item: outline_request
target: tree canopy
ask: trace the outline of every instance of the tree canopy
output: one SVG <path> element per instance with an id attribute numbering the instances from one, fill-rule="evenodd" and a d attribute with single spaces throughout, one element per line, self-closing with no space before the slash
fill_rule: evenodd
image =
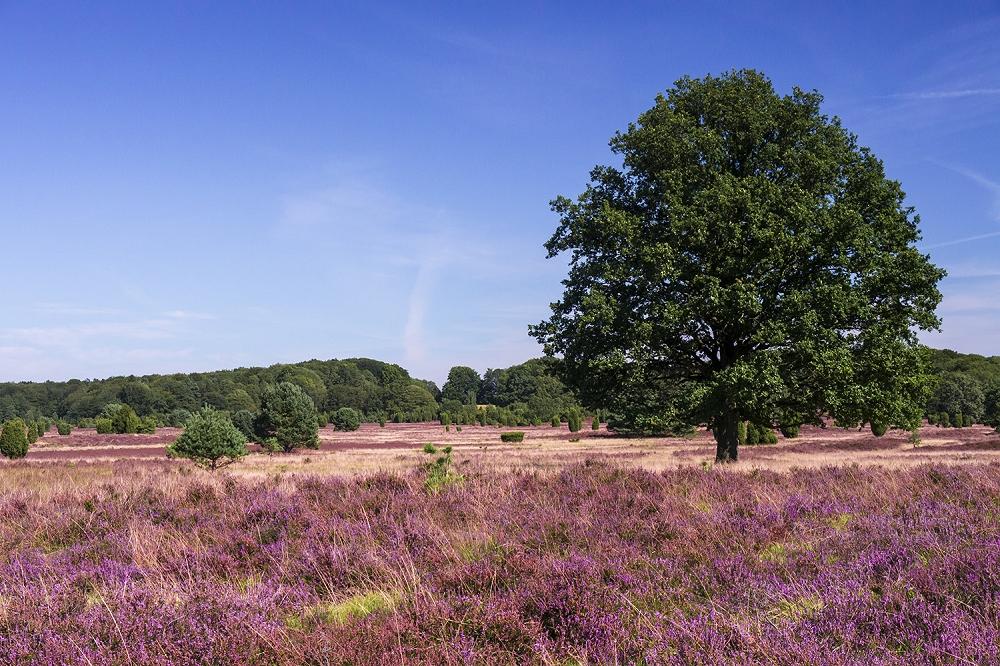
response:
<path id="1" fill-rule="evenodd" d="M 561 222 L 546 246 L 550 256 L 570 252 L 570 268 L 562 298 L 552 305 L 552 317 L 531 329 L 549 354 L 560 356 L 559 373 L 589 407 L 608 407 L 620 428 L 651 431 L 707 424 L 717 436 L 719 461 L 736 460 L 739 422 L 770 426 L 803 423 L 831 415 L 843 423 L 867 422 L 910 427 L 921 417 L 929 389 L 925 357 L 915 331 L 937 328 L 938 282 L 945 274 L 916 249 L 919 217 L 906 205 L 900 183 L 887 178 L 881 161 L 838 121 L 821 113 L 821 94 L 796 88 L 782 97 L 758 71 L 736 71 L 718 77 L 682 78 L 610 144 L 623 166 L 596 166 L 586 189 L 575 201 L 561 196 L 551 203 Z"/>

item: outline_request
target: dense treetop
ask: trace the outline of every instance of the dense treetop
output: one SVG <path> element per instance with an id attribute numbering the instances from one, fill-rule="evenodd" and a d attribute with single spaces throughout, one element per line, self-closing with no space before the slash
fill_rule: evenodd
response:
<path id="1" fill-rule="evenodd" d="M 588 405 L 610 408 L 624 426 L 647 431 L 709 423 L 719 440 L 719 460 L 736 459 L 737 423 L 748 420 L 764 426 L 817 420 L 828 413 L 845 422 L 910 426 L 920 417 L 929 388 L 915 331 L 936 328 L 941 271 L 917 250 L 918 220 L 898 183 L 886 177 L 881 161 L 836 119 L 822 114 L 820 93 L 798 89 L 780 96 L 763 74 L 748 69 L 716 77 L 682 78 L 610 144 L 623 165 L 594 167 L 586 190 L 575 201 L 561 196 L 552 203 L 561 223 L 546 246 L 551 256 L 569 252 L 570 271 L 550 319 L 531 329 L 550 354 L 561 357 L 560 374 Z"/>

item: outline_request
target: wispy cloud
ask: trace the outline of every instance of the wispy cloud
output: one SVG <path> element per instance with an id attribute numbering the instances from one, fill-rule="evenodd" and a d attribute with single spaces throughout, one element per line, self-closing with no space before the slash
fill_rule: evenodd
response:
<path id="1" fill-rule="evenodd" d="M 921 100 L 950 99 L 971 97 L 994 96 L 1000 95 L 1000 88 L 970 88 L 972 89 L 950 90 L 932 90 L 900 93 L 888 95 L 887 98 Z"/>
<path id="2" fill-rule="evenodd" d="M 952 240 L 925 246 L 925 249 L 934 249 L 981 240 L 997 237 L 1000 237 L 1000 231 L 996 231 Z"/>

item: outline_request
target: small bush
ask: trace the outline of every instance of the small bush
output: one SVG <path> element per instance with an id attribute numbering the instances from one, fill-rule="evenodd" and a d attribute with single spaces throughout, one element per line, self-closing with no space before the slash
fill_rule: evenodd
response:
<path id="1" fill-rule="evenodd" d="M 553 415 L 551 421 L 551 427 L 556 428 L 562 427 L 561 426 L 561 421 L 558 415 Z"/>
<path id="2" fill-rule="evenodd" d="M 780 431 L 785 438 L 792 439 L 798 437 L 800 432 L 800 425 L 784 425 L 784 424 L 779 427 Z"/>
<path id="3" fill-rule="evenodd" d="M 183 427 L 191 416 L 191 412 L 182 408 L 171 411 L 167 418 L 167 424 L 173 427 Z"/>
<path id="4" fill-rule="evenodd" d="M 427 474 L 425 480 L 425 488 L 430 494 L 435 494 L 448 485 L 459 482 L 464 478 L 451 470 L 452 460 L 452 447 L 448 446 L 441 450 L 442 455 L 430 462 L 425 464 L 424 468 Z M 429 455 L 436 455 L 439 451 L 433 444 L 429 443 L 423 447 L 423 452 Z"/>
<path id="5" fill-rule="evenodd" d="M 950 427 L 950 415 L 946 412 L 943 411 L 938 413 L 937 423 L 938 427 Z"/>
<path id="6" fill-rule="evenodd" d="M 348 407 L 342 407 L 335 411 L 331 416 L 331 421 L 336 431 L 355 431 L 359 429 L 362 419 L 361 414 L 355 409 Z"/>
<path id="7" fill-rule="evenodd" d="M 746 421 L 741 421 L 738 423 L 737 430 L 738 444 L 742 446 L 748 444 L 748 425 Z"/>
<path id="8" fill-rule="evenodd" d="M 330 418 L 328 414 L 324 412 L 319 412 L 317 415 L 317 423 L 319 428 L 325 428 L 329 423 Z"/>
<path id="9" fill-rule="evenodd" d="M 247 455 L 246 438 L 232 423 L 226 415 L 209 407 L 205 407 L 190 418 L 183 433 L 167 450 L 168 457 L 189 458 L 198 465 L 211 470 L 215 470 L 232 463 Z"/>
<path id="10" fill-rule="evenodd" d="M 43 437 L 50 429 L 50 424 L 48 420 L 43 418 L 37 421 L 37 432 L 39 437 Z"/>
<path id="11" fill-rule="evenodd" d="M 145 416 L 140 419 L 139 425 L 136 431 L 137 433 L 146 434 L 155 434 L 157 426 L 158 424 L 154 416 Z"/>
<path id="12" fill-rule="evenodd" d="M 963 427 L 970 427 L 974 425 L 974 418 L 970 415 L 964 415 L 963 420 Z"/>
<path id="13" fill-rule="evenodd" d="M 70 435 L 72 431 L 72 427 L 68 422 L 60 421 L 57 425 L 57 431 L 60 436 L 66 436 Z"/>
<path id="14" fill-rule="evenodd" d="M 755 424 L 751 422 L 747 424 L 746 445 L 771 444 L 777 444 L 777 436 L 771 428 Z"/>
<path id="15" fill-rule="evenodd" d="M 95 427 L 98 434 L 109 434 L 113 432 L 113 426 L 111 418 L 97 418 L 95 422 Z"/>
<path id="16" fill-rule="evenodd" d="M 582 427 L 582 417 L 579 410 L 573 409 L 567 415 L 567 421 L 570 432 L 579 432 Z"/>
<path id="17" fill-rule="evenodd" d="M 26 435 L 27 441 L 29 445 L 35 443 L 39 437 L 37 429 L 37 425 L 35 421 L 31 421 L 27 423 Z"/>
<path id="18" fill-rule="evenodd" d="M 120 434 L 132 434 L 138 432 L 141 422 L 135 411 L 128 405 L 121 405 L 114 413 L 111 419 L 113 432 Z"/>
<path id="19" fill-rule="evenodd" d="M 595 415 L 592 419 L 591 425 L 591 429 L 595 431 L 599 430 L 600 428 L 600 421 L 599 417 Z"/>
<path id="20" fill-rule="evenodd" d="M 951 415 L 951 423 L 953 427 L 959 428 L 963 427 L 964 421 L 964 415 L 960 410 Z"/>
<path id="21" fill-rule="evenodd" d="M 511 443 L 519 443 L 523 441 L 525 433 L 522 431 L 511 431 L 507 432 L 501 433 L 500 438 L 502 442 Z"/>
<path id="22" fill-rule="evenodd" d="M 937 413 L 929 413 L 927 416 L 928 425 L 938 425 L 938 417 Z"/>
<path id="23" fill-rule="evenodd" d="M 302 388 L 290 382 L 282 382 L 275 385 L 269 385 L 264 388 L 260 401 L 260 411 L 255 422 L 255 433 L 261 442 L 274 438 L 285 452 L 291 452 L 300 447 L 315 449 L 319 448 L 317 415 L 314 401 Z"/>
<path id="24" fill-rule="evenodd" d="M 449 412 L 443 411 L 440 415 L 440 424 L 445 427 L 450 426 L 452 422 L 451 417 Z"/>
<path id="25" fill-rule="evenodd" d="M 0 453 L 10 459 L 23 458 L 27 454 L 29 446 L 27 434 L 27 428 L 23 420 L 17 418 L 4 422 L 0 438 Z"/>
<path id="26" fill-rule="evenodd" d="M 881 422 L 873 421 L 870 425 L 871 431 L 876 438 L 879 438 L 885 435 L 888 429 L 887 424 Z"/>

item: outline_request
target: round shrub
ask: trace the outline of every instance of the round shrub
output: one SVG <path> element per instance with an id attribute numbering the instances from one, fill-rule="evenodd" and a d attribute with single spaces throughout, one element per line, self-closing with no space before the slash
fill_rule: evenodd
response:
<path id="1" fill-rule="evenodd" d="M 214 470 L 232 463 L 247 455 L 246 438 L 232 423 L 226 415 L 209 407 L 205 407 L 191 416 L 186 425 L 183 433 L 167 450 L 167 456 L 174 458 L 188 458 L 196 464 L 207 469 Z"/>
<path id="2" fill-rule="evenodd" d="M 37 429 L 37 424 L 33 421 L 29 421 L 27 425 L 26 436 L 28 444 L 32 444 L 36 442 L 39 437 Z"/>
<path id="3" fill-rule="evenodd" d="M 23 458 L 28 452 L 29 444 L 26 425 L 23 420 L 16 418 L 6 421 L 3 425 L 2 432 L 0 432 L 0 453 L 9 458 Z"/>
<path id="4" fill-rule="evenodd" d="M 964 416 L 961 411 L 957 411 L 951 415 L 951 422 L 953 427 L 959 428 L 963 427 L 964 421 Z"/>
<path id="5" fill-rule="evenodd" d="M 120 434 L 130 434 L 137 433 L 142 424 L 136 412 L 128 405 L 122 405 L 115 412 L 111 418 L 113 432 Z"/>
<path id="6" fill-rule="evenodd" d="M 561 426 L 561 421 L 558 414 L 556 414 L 552 416 L 551 423 L 551 427 L 556 428 L 562 427 Z"/>
<path id="7" fill-rule="evenodd" d="M 102 417 L 95 420 L 95 427 L 98 434 L 109 434 L 113 432 L 113 424 L 111 419 Z"/>
<path id="8" fill-rule="evenodd" d="M 592 419 L 591 424 L 591 429 L 595 431 L 599 430 L 600 428 L 600 421 L 599 417 L 595 415 Z"/>
<path id="9" fill-rule="evenodd" d="M 798 437 L 800 430 L 800 425 L 784 425 L 784 424 L 779 427 L 781 432 L 784 437 L 790 439 Z"/>
<path id="10" fill-rule="evenodd" d="M 966 414 L 963 418 L 963 427 L 970 427 L 974 425 L 974 418 L 970 415 Z"/>
<path id="11" fill-rule="evenodd" d="M 887 424 L 880 422 L 874 421 L 870 423 L 871 431 L 875 437 L 879 438 L 885 435 L 888 429 Z"/>
<path id="12" fill-rule="evenodd" d="M 72 426 L 66 422 L 61 421 L 57 423 L 57 431 L 60 436 L 67 436 L 71 434 L 72 430 Z"/>
<path id="13" fill-rule="evenodd" d="M 501 433 L 500 438 L 502 442 L 511 443 L 519 443 L 523 441 L 525 434 L 523 431 L 513 431 Z"/>
<path id="14" fill-rule="evenodd" d="M 348 407 L 342 407 L 335 411 L 331 417 L 331 421 L 336 431 L 355 431 L 359 429 L 362 419 L 361 414 L 355 409 Z"/>
<path id="15" fill-rule="evenodd" d="M 738 443 L 740 446 L 748 444 L 748 425 L 746 421 L 739 421 L 737 428 Z"/>

